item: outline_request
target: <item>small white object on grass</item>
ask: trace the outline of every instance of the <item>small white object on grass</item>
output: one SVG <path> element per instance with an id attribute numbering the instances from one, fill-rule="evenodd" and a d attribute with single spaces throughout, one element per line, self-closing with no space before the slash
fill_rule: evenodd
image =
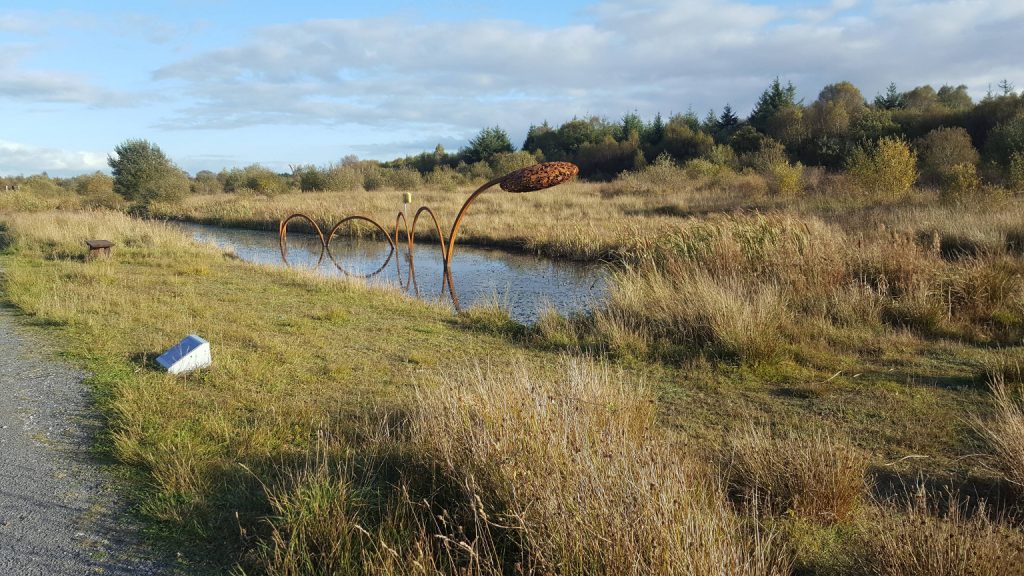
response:
<path id="1" fill-rule="evenodd" d="M 157 363 L 164 368 L 171 374 L 184 374 L 199 369 L 209 367 L 212 363 L 210 345 L 207 341 L 196 335 L 189 335 L 156 359 Z"/>

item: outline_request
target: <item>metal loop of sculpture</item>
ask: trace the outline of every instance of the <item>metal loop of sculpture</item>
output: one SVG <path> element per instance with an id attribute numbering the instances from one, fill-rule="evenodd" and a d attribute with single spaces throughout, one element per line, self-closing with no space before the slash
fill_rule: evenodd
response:
<path id="1" fill-rule="evenodd" d="M 347 275 L 367 278 L 375 276 L 384 270 L 397 251 L 401 227 L 405 230 L 408 251 L 409 277 L 404 287 L 407 291 L 411 284 L 418 297 L 419 291 L 415 278 L 414 259 L 415 235 L 418 221 L 423 214 L 429 216 L 433 223 L 440 247 L 443 265 L 441 292 L 442 297 L 446 287 L 457 310 L 459 305 L 451 274 L 451 267 L 455 244 L 462 222 L 474 200 L 493 186 L 498 185 L 507 192 L 520 193 L 535 191 L 552 187 L 572 179 L 578 174 L 578 166 L 567 162 L 547 162 L 520 169 L 485 183 L 470 195 L 460 209 L 446 239 L 441 224 L 433 211 L 427 206 L 418 207 L 410 223 L 404 212 L 399 211 L 395 219 L 393 233 L 389 233 L 382 225 L 367 216 L 357 215 L 345 217 L 330 228 L 326 235 L 314 219 L 304 213 L 293 213 L 279 222 L 279 245 L 283 262 L 289 266 L 287 237 L 288 225 L 295 220 L 305 220 L 312 228 L 321 243 L 320 254 L 313 268 L 318 268 L 326 255 L 340 272 Z M 342 267 L 331 253 L 330 244 L 343 225 L 359 221 L 366 222 L 384 234 L 390 248 L 390 252 L 382 265 L 372 273 L 361 275 L 353 274 Z M 399 259 L 394 258 L 400 285 L 402 274 Z"/>

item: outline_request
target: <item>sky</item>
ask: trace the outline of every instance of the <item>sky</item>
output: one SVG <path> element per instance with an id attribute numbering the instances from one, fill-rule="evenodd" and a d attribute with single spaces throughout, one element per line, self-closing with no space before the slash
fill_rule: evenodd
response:
<path id="1" fill-rule="evenodd" d="M 432 149 L 437 143 L 454 152 L 485 127 L 499 125 L 520 145 L 530 125 L 596 115 L 615 120 L 632 111 L 648 118 L 693 110 L 701 116 L 728 103 L 745 116 L 774 77 L 793 82 L 804 101 L 812 102 L 825 84 L 846 80 L 855 83 L 869 100 L 894 81 L 902 91 L 924 84 L 966 84 L 976 100 L 1004 79 L 1024 87 L 1024 0 L 562 0 L 501 2 L 376 0 L 372 2 L 189 0 L 111 1 L 4 0 L 0 6 L 0 174 L 71 175 L 107 169 L 107 155 L 126 138 L 142 138 L 158 144 L 173 161 L 191 173 L 259 163 L 281 172 L 296 164 L 329 164 L 347 155 L 384 160 Z"/>

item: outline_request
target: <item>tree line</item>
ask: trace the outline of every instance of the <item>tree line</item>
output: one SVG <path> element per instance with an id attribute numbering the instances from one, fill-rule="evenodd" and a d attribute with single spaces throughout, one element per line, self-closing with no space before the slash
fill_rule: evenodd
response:
<path id="1" fill-rule="evenodd" d="M 844 169 L 884 139 L 898 139 L 910 144 L 923 159 L 922 176 L 933 181 L 957 164 L 973 164 L 984 178 L 1001 183 L 1013 175 L 1015 161 L 1024 163 L 1024 97 L 1006 80 L 978 102 L 973 101 L 964 85 L 920 86 L 901 93 L 894 83 L 869 102 L 854 84 L 844 81 L 825 86 L 812 103 L 798 100 L 795 86 L 776 79 L 763 91 L 748 117 L 740 118 L 728 103 L 717 113 L 711 110 L 701 119 L 693 110 L 664 118 L 660 113 L 646 121 L 635 113 L 626 113 L 618 122 L 599 117 L 574 118 L 556 127 L 546 122 L 531 127 L 520 149 L 540 160 L 562 160 L 577 163 L 584 178 L 608 180 L 625 171 L 641 169 L 664 155 L 680 164 L 695 159 L 737 164 L 739 159 L 772 149 L 781 150 L 788 161 L 837 170 Z M 437 151 L 389 161 L 388 166 L 413 168 L 424 174 L 443 166 L 452 168 L 514 151 L 506 132 L 496 127 L 484 129 L 466 148 L 453 155 Z"/>
<path id="2" fill-rule="evenodd" d="M 813 102 L 798 101 L 794 84 L 775 79 L 761 94 L 748 117 L 741 118 L 728 103 L 718 112 L 711 110 L 702 118 L 692 111 L 646 120 L 633 111 L 614 121 L 602 117 L 574 118 L 554 127 L 546 121 L 531 126 L 518 151 L 501 126 L 485 127 L 463 148 L 451 154 L 442 148 L 384 162 L 347 157 L 326 166 L 292 165 L 288 173 L 278 173 L 257 164 L 215 172 L 201 171 L 191 177 L 174 165 L 155 144 L 144 140 L 126 140 L 108 160 L 113 176 L 113 192 L 132 203 L 174 199 L 189 193 L 246 192 L 269 195 L 293 189 L 304 191 L 427 187 L 452 190 L 540 161 L 569 161 L 579 165 L 583 179 L 609 180 L 626 171 L 640 170 L 660 159 L 681 164 L 694 161 L 737 169 L 749 168 L 785 177 L 785 167 L 820 166 L 833 170 L 846 169 L 867 176 L 883 155 L 912 166 L 905 172 L 929 184 L 971 186 L 982 181 L 1019 188 L 1024 185 L 1024 97 L 1007 81 L 975 103 L 964 85 L 920 86 L 902 92 L 893 84 L 869 101 L 853 83 L 843 81 L 825 86 Z M 96 175 L 83 187 L 98 186 Z"/>

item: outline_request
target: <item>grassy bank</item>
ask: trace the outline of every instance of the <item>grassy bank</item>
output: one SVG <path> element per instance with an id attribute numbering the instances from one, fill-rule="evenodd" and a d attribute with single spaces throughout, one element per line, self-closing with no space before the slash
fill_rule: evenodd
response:
<path id="1" fill-rule="evenodd" d="M 69 355 L 89 368 L 107 424 L 109 450 L 137 473 L 140 511 L 195 560 L 214 558 L 251 573 L 483 574 L 546 573 L 841 574 L 931 574 L 898 567 L 970 558 L 987 573 L 1015 573 L 1022 537 L 1013 515 L 1012 475 L 1019 415 L 1014 395 L 1019 349 L 984 331 L 968 338 L 855 319 L 850 330 L 815 326 L 807 341 L 783 339 L 782 351 L 755 357 L 685 340 L 665 354 L 626 353 L 599 330 L 550 317 L 535 328 L 517 327 L 493 309 L 454 316 L 446 309 L 352 283 L 244 263 L 208 247 L 198 247 L 169 227 L 110 212 L 44 212 L 3 216 L 3 295 L 33 321 L 58 335 Z M 193 331 L 213 342 L 215 368 L 186 378 L 172 378 L 153 368 L 152 357 Z M 106 236 L 118 245 L 113 259 L 85 263 L 82 238 Z M 788 294 L 804 269 L 796 265 L 787 276 L 755 278 Z M 996 410 L 986 384 L 993 369 L 1004 378 L 1003 408 Z M 649 349 L 664 336 L 633 325 L 621 328 Z M 986 325 L 967 309 L 957 310 L 949 329 Z M 700 262 L 714 281 L 721 279 L 709 265 L 730 242 L 720 239 Z M 794 302 L 777 328 L 785 336 L 805 311 Z M 976 512 L 977 494 L 989 497 L 998 522 Z M 659 268 L 682 252 L 650 248 Z M 953 506 L 937 496 L 944 484 L 961 492 Z M 920 501 L 906 499 L 920 479 L 927 491 Z M 766 221 L 789 234 L 806 224 Z M 894 533 L 911 543 L 895 555 Z M 786 242 L 766 244 L 777 258 Z M 733 232 L 751 223 L 718 224 Z M 834 250 L 822 245 L 810 262 Z M 832 230 L 836 246 L 849 240 Z M 1006 440 L 994 447 L 987 432 Z"/>

